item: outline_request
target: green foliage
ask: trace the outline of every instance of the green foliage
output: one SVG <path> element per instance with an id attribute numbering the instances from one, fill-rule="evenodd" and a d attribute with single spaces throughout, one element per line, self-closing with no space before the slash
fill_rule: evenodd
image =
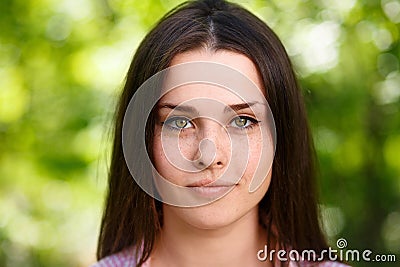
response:
<path id="1" fill-rule="evenodd" d="M 135 49 L 146 32 L 159 18 L 180 1 L 164 0 L 141 1 L 105 0 L 1 0 L 0 8 L 0 266 L 87 266 L 95 260 L 95 248 L 105 188 L 107 151 L 109 140 L 106 135 L 113 110 L 114 102 Z M 396 253 L 400 262 L 400 97 L 399 44 L 400 2 L 396 0 L 369 1 L 299 0 L 260 1 L 238 1 L 266 21 L 281 37 L 293 61 L 303 89 L 320 163 L 321 206 L 327 232 L 334 248 L 338 237 L 346 238 L 351 249 L 370 249 L 376 253 Z M 353 266 L 365 266 L 354 261 Z M 384 266 L 397 266 L 389 263 Z"/>

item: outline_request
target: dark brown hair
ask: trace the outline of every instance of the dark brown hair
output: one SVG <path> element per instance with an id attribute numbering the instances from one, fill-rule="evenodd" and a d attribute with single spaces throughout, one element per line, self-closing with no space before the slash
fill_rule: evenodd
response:
<path id="1" fill-rule="evenodd" d="M 225 49 L 245 55 L 253 61 L 259 71 L 266 93 L 266 97 L 274 117 L 277 135 L 276 152 L 273 165 L 271 184 L 266 194 L 259 204 L 260 222 L 267 230 L 269 244 L 273 239 L 280 248 L 289 248 L 298 250 L 313 249 L 317 252 L 328 248 L 319 223 L 315 181 L 314 150 L 301 93 L 292 66 L 284 48 L 277 36 L 264 22 L 240 6 L 220 0 L 203 0 L 184 3 L 163 17 L 142 41 L 132 61 L 117 109 L 114 133 L 114 139 L 109 177 L 108 193 L 100 231 L 97 256 L 100 259 L 133 245 L 137 249 L 138 267 L 150 256 L 157 235 L 162 227 L 161 203 L 145 193 L 136 183 L 129 171 L 124 158 L 122 147 L 122 127 L 124 115 L 130 100 L 142 83 L 158 72 L 168 67 L 173 57 L 179 53 L 204 47 L 215 51 Z M 146 144 L 152 145 L 151 115 L 150 126 L 146 135 Z"/>

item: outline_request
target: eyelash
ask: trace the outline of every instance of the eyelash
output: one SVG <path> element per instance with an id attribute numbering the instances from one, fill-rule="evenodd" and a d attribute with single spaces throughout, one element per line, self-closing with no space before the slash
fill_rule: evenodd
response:
<path id="1" fill-rule="evenodd" d="M 250 125 L 241 127 L 237 126 L 238 127 L 233 126 L 234 129 L 245 130 L 250 130 L 254 128 L 260 121 L 256 120 L 256 119 L 249 116 L 237 116 L 230 121 L 229 125 L 231 125 L 235 120 L 239 118 L 240 119 L 245 119 L 247 121 L 245 125 L 249 122 L 251 123 Z"/>
<path id="2" fill-rule="evenodd" d="M 254 128 L 260 121 L 257 120 L 249 116 L 237 116 L 232 119 L 229 123 L 228 127 L 240 130 L 250 130 Z M 170 123 L 176 122 L 178 120 L 184 120 L 188 122 L 185 126 L 186 127 L 187 124 L 189 124 L 193 125 L 192 121 L 188 118 L 184 117 L 171 117 L 160 123 L 163 127 L 164 125 L 170 129 L 176 131 L 184 131 L 188 129 L 189 128 L 185 128 L 175 127 L 170 125 Z M 239 126 L 231 126 L 231 124 L 237 119 L 245 119 L 246 121 L 245 126 L 248 122 L 252 123 L 250 125 L 241 127 Z"/>

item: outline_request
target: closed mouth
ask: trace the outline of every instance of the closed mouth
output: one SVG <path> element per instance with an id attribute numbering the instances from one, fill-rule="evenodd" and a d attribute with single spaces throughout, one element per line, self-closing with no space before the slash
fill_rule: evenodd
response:
<path id="1" fill-rule="evenodd" d="M 203 197 L 212 198 L 216 198 L 221 197 L 230 191 L 233 187 L 234 186 L 192 186 L 194 187 L 189 187 L 193 192 Z"/>
<path id="2" fill-rule="evenodd" d="M 231 182 L 227 181 L 217 180 L 204 179 L 187 185 L 187 187 L 232 187 L 238 184 Z"/>
<path id="3" fill-rule="evenodd" d="M 187 187 L 189 188 L 197 195 L 208 198 L 216 199 L 223 196 L 233 189 L 237 184 L 230 182 L 219 180 L 214 181 L 210 180 L 206 180 L 204 179 L 188 185 Z"/>

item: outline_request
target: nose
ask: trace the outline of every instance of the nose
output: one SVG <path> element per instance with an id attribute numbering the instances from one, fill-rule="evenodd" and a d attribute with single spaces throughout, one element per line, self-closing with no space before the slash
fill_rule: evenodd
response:
<path id="1" fill-rule="evenodd" d="M 215 169 L 213 168 L 221 169 L 227 166 L 230 156 L 231 145 L 229 140 L 229 136 L 225 128 L 217 122 L 209 120 L 203 124 L 197 136 L 198 145 L 196 152 L 194 156 L 193 162 L 196 168 L 200 170 L 207 169 Z"/>

